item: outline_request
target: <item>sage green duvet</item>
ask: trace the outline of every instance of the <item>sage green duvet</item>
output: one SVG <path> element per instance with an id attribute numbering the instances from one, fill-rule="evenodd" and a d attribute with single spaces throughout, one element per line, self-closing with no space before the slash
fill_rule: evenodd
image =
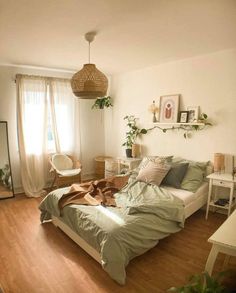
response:
<path id="1" fill-rule="evenodd" d="M 41 203 L 39 207 L 41 211 L 41 221 L 50 220 L 52 215 L 58 217 L 100 253 L 102 266 L 105 271 L 116 281 L 120 284 L 125 284 L 126 273 L 125 268 L 131 259 L 142 254 L 156 245 L 159 240 L 167 236 L 180 230 L 184 223 L 184 206 L 182 201 L 163 188 L 141 182 L 134 179 L 130 178 L 128 185 L 115 195 L 117 207 L 90 206 L 80 205 L 72 205 L 64 207 L 62 216 L 60 217 L 57 204 L 59 199 L 64 193 L 68 192 L 69 188 L 58 189 L 50 193 Z"/>

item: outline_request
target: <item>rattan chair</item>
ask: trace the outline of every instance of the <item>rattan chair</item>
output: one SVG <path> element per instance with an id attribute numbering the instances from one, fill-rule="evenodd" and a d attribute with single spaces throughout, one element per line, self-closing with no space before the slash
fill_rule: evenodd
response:
<path id="1" fill-rule="evenodd" d="M 54 173 L 54 178 L 51 187 L 53 189 L 54 185 L 58 188 L 63 186 L 67 186 L 72 184 L 75 183 L 81 183 L 81 171 L 82 167 L 81 163 L 72 156 L 67 155 L 63 154 L 53 154 L 49 160 L 51 166 L 51 170 L 50 171 Z"/>

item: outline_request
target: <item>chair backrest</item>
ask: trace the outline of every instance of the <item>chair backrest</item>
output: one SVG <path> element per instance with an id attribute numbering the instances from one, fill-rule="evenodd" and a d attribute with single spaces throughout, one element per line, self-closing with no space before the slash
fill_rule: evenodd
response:
<path id="1" fill-rule="evenodd" d="M 52 164 L 54 168 L 60 171 L 61 170 L 66 170 L 73 169 L 73 162 L 67 155 L 61 154 L 54 154 L 51 159 Z"/>

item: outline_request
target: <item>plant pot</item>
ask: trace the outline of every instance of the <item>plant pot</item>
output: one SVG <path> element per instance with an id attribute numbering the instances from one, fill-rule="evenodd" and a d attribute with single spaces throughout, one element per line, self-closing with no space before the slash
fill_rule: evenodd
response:
<path id="1" fill-rule="evenodd" d="M 139 157 L 140 153 L 140 145 L 138 144 L 133 144 L 132 147 L 132 157 L 134 158 Z"/>
<path id="2" fill-rule="evenodd" d="M 126 149 L 126 154 L 127 158 L 132 158 L 132 149 Z"/>

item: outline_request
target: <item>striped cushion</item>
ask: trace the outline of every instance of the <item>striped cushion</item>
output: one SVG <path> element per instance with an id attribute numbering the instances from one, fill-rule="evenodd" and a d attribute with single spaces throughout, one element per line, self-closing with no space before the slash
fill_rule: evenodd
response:
<path id="1" fill-rule="evenodd" d="M 159 186 L 167 174 L 170 169 L 170 166 L 165 165 L 152 162 L 153 161 L 149 161 L 145 167 L 140 170 L 138 175 L 136 179 L 143 182 L 154 184 Z"/>

